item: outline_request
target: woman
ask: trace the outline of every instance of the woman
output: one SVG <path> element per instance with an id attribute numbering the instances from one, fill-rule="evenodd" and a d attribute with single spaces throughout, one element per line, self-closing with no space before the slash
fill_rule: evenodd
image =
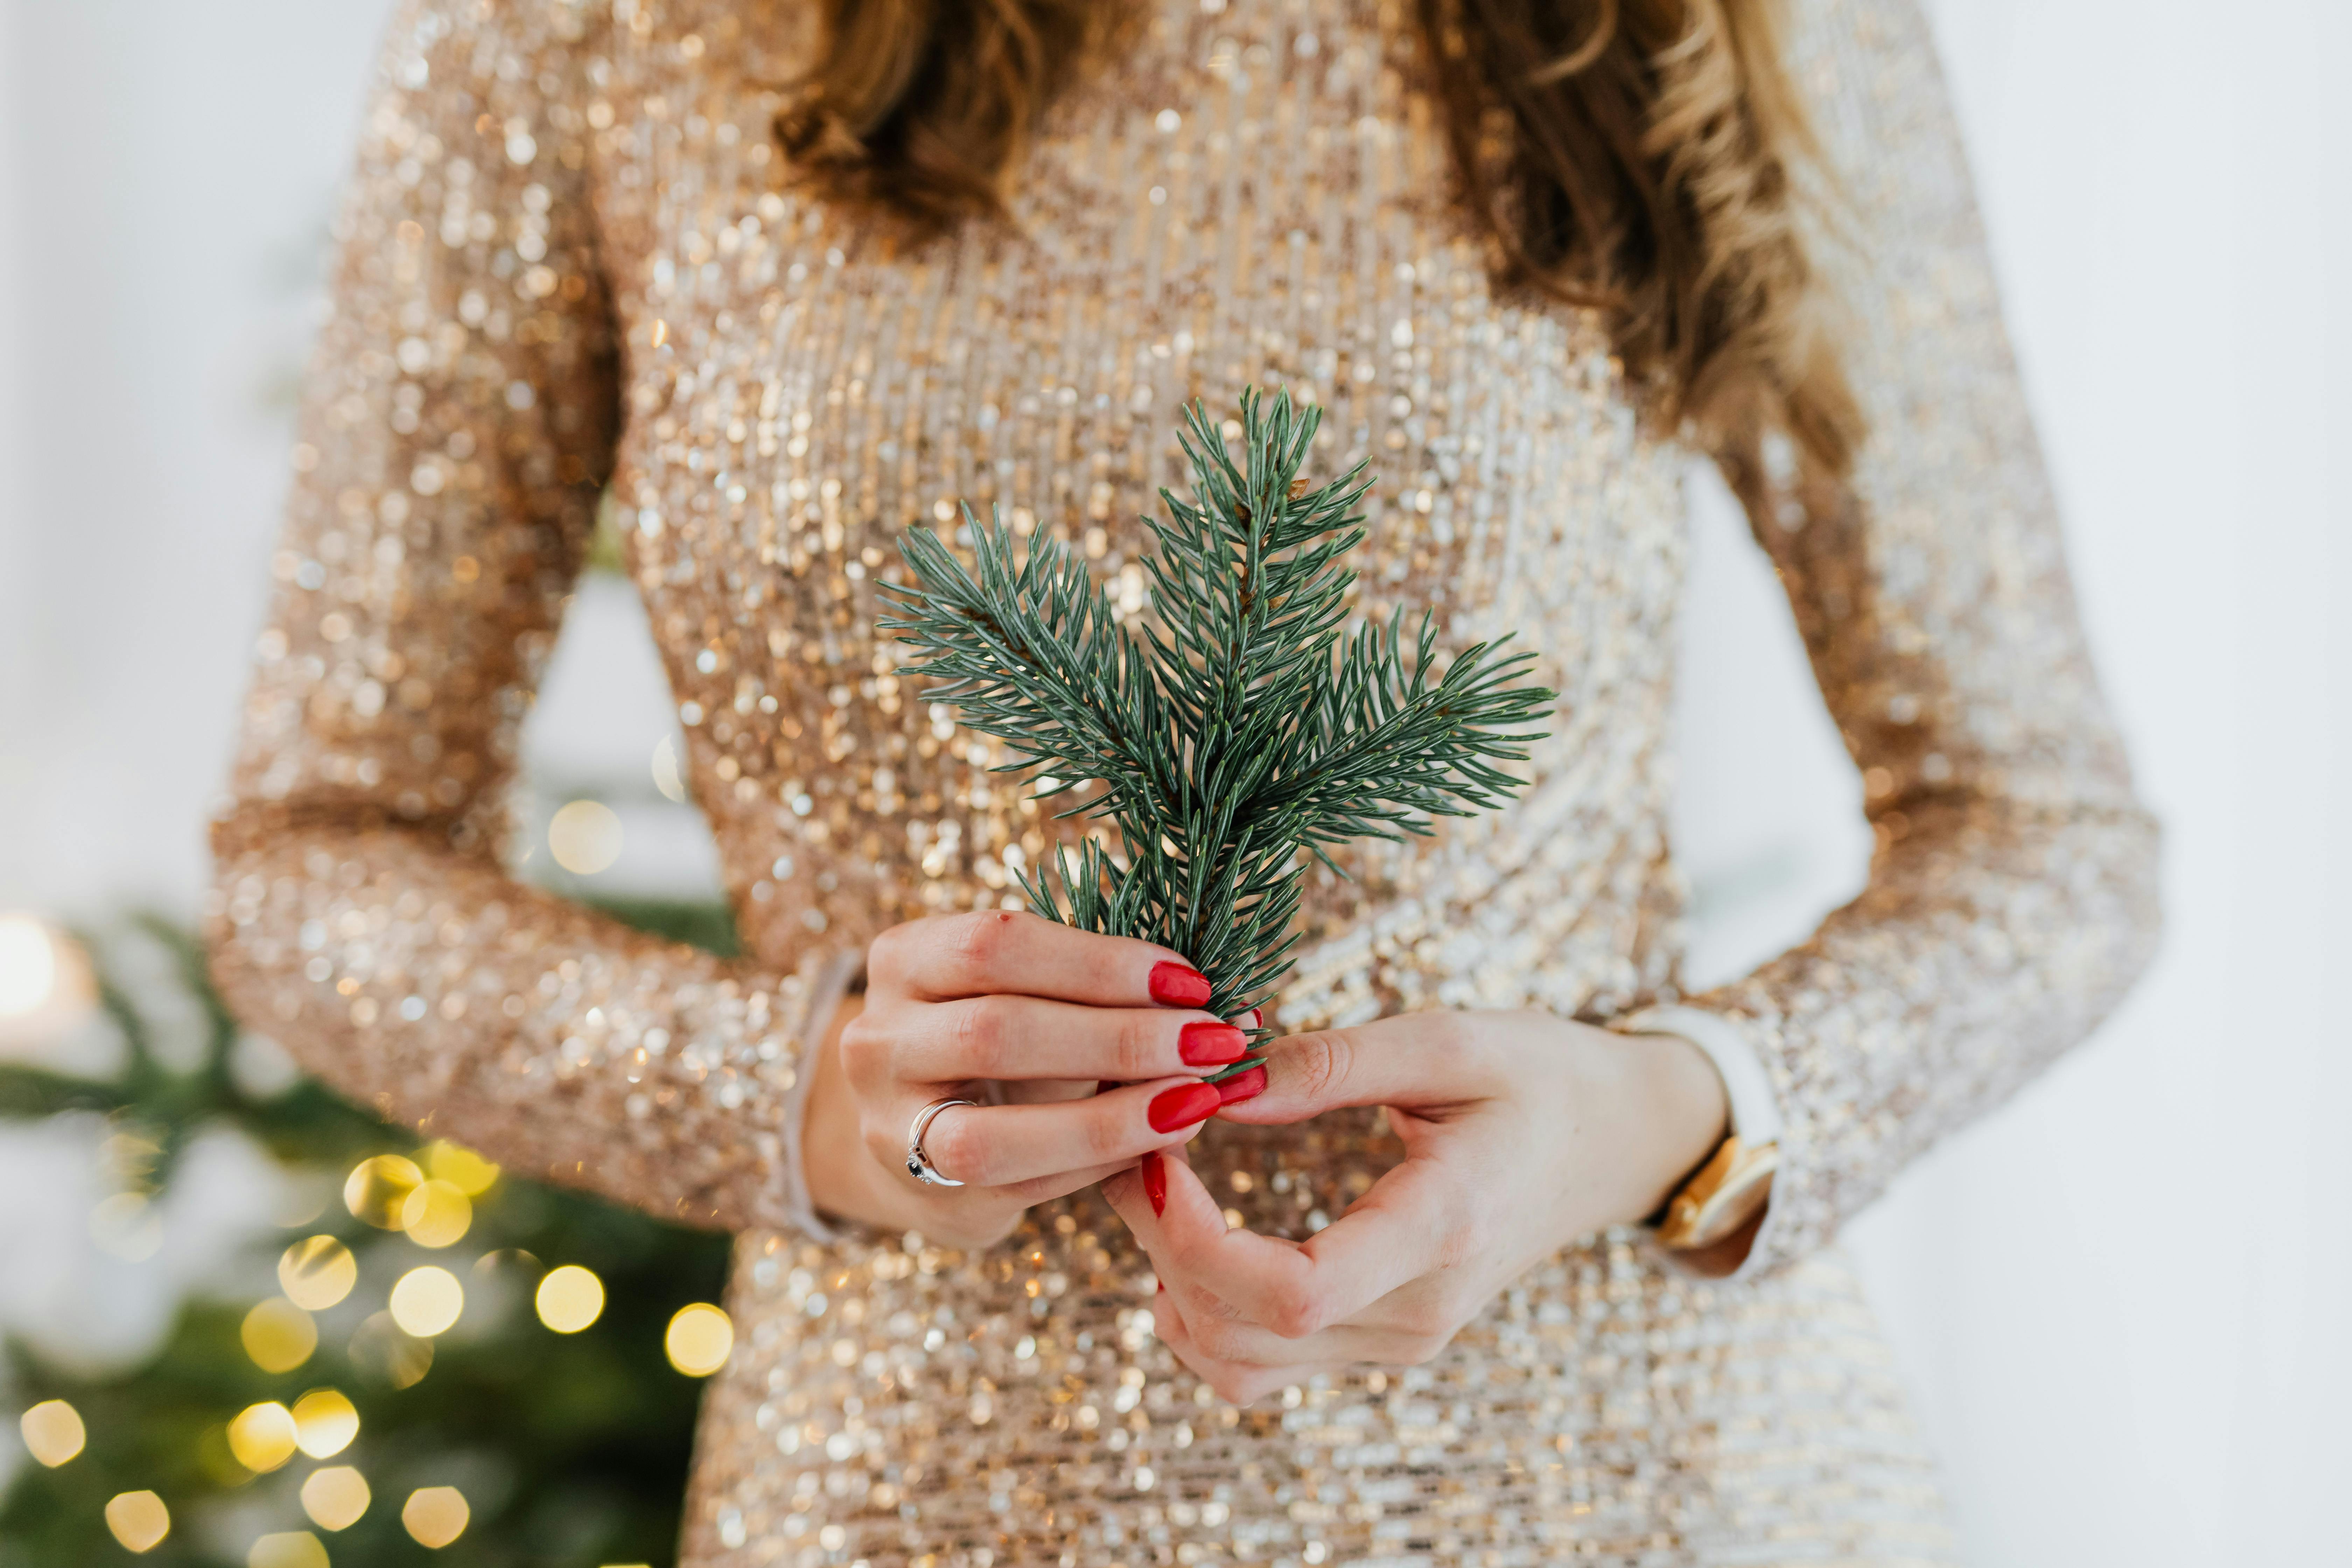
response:
<path id="1" fill-rule="evenodd" d="M 1834 1234 L 1914 1155 L 2003 1098 L 2111 1007 L 2151 944 L 2153 839 L 2092 679 L 1927 31 L 1910 0 L 1802 0 L 1783 38 L 1760 2 L 1232 0 L 409 0 L 394 26 L 359 165 L 220 861 L 216 965 L 237 1006 L 354 1096 L 517 1167 L 739 1235 L 736 1357 L 710 1391 L 684 1552 L 693 1564 L 1941 1561 L 1949 1552 L 1935 1479 Z M 900 531 L 970 501 L 1071 539 L 1128 584 L 1184 399 L 1227 410 L 1245 385 L 1285 385 L 1327 410 L 1320 475 L 1373 463 L 1363 607 L 1435 607 L 1453 646 L 1514 630 L 1561 700 L 1514 805 L 1316 879 L 1266 1077 L 1200 1085 L 1239 1046 L 1180 954 L 1016 915 L 1007 879 L 1063 831 L 992 769 L 1003 754 L 901 676 L 874 623 Z M 1731 985 L 1678 998 L 1666 716 L 1690 456 L 1722 466 L 1780 570 L 1878 832 L 1870 886 L 1801 947 Z M 509 879 L 495 857 L 517 728 L 607 487 L 667 664 L 750 958 L 728 963 L 652 940 Z M 1800 83 L 1832 178 L 1812 179 Z"/>

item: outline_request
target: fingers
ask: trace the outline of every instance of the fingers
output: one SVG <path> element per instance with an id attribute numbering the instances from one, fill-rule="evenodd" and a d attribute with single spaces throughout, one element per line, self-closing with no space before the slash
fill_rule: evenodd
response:
<path id="1" fill-rule="evenodd" d="M 1493 1050 L 1454 1014 L 1427 1013 L 1384 1019 L 1359 1027 L 1326 1030 L 1278 1038 L 1264 1047 L 1266 1083 L 1264 1091 L 1225 1110 L 1224 1120 L 1258 1125 L 1297 1122 L 1341 1107 L 1383 1105 L 1420 1108 L 1485 1099 L 1496 1087 Z"/>
<path id="2" fill-rule="evenodd" d="M 1152 1310 L 1156 1332 L 1183 1364 L 1229 1403 L 1244 1406 L 1318 1374 L 1336 1375 L 1347 1369 L 1342 1363 L 1304 1364 L 1276 1367 L 1252 1365 L 1222 1360 L 1207 1352 L 1193 1336 L 1183 1315 L 1171 1295 L 1163 1292 L 1156 1298 Z"/>
<path id="3" fill-rule="evenodd" d="M 1178 953 L 1139 940 L 1091 933 L 1021 911 L 990 910 L 920 919 L 891 929 L 874 941 L 868 954 L 869 984 L 877 989 L 929 1001 L 1011 994 L 1108 1007 L 1201 1006 L 1210 999 L 1208 982 Z"/>
<path id="4" fill-rule="evenodd" d="M 1148 1152 L 1188 1140 L 1221 1104 L 1215 1088 L 1190 1079 L 1129 1085 L 1081 1100 L 996 1106 L 956 1106 L 933 1118 L 923 1137 L 923 1151 L 934 1171 L 971 1187 L 1003 1189 L 1043 1181 L 1063 1192 L 1087 1184 L 1074 1178 L 1088 1172 L 1114 1172 Z"/>
<path id="5" fill-rule="evenodd" d="M 887 1042 L 889 1075 L 912 1083 L 951 1083 L 971 1080 L 1082 1079 L 1139 1082 L 1182 1073 L 1210 1071 L 1242 1058 L 1249 1048 L 1246 1032 L 1203 1013 L 1164 1007 L 1091 1006 L 999 993 L 901 1009 Z"/>
<path id="6" fill-rule="evenodd" d="M 1166 1190 L 1160 1205 L 1152 1205 L 1140 1177 L 1107 1183 L 1104 1190 L 1173 1291 L 1182 1297 L 1192 1289 L 1226 1306 L 1236 1320 L 1285 1340 L 1301 1341 L 1357 1319 L 1391 1293 L 1454 1265 L 1474 1234 L 1454 1178 L 1435 1161 L 1413 1158 L 1390 1171 L 1335 1224 L 1302 1244 L 1227 1227 L 1219 1206 L 1195 1174 L 1175 1162 L 1162 1162 Z"/>

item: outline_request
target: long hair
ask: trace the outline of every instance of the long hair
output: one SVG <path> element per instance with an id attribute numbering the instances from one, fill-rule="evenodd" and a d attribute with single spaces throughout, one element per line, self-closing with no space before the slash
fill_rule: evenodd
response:
<path id="1" fill-rule="evenodd" d="M 1860 439 L 1860 416 L 1824 322 L 1821 286 L 1803 238 L 1801 174 L 1816 149 L 1780 54 L 1776 0 L 1412 0 L 1428 57 L 1429 86 L 1453 156 L 1459 206 L 1489 249 L 1496 285 L 1601 310 L 1630 379 L 1667 423 L 1692 422 L 1737 471 L 1756 474 L 1763 442 L 1783 436 L 1815 479 L 1842 477 Z M 820 0 L 820 52 L 775 126 L 797 175 L 826 197 L 879 212 L 915 239 L 935 236 L 968 219 L 1002 218 L 1021 156 L 1055 99 L 1126 40 L 1139 0 Z"/>

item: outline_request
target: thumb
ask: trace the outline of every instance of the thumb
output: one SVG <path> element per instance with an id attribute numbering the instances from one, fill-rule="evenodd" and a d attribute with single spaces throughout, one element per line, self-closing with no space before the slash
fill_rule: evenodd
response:
<path id="1" fill-rule="evenodd" d="M 1385 1019 L 1360 1026 L 1318 1031 L 1277 1038 L 1263 1049 L 1267 1083 L 1264 1092 L 1223 1107 L 1217 1116 L 1227 1121 L 1259 1125 L 1297 1122 L 1341 1107 L 1389 1105 L 1427 1110 L 1484 1098 L 1487 1088 L 1479 1053 L 1455 1014 L 1435 1013 Z"/>

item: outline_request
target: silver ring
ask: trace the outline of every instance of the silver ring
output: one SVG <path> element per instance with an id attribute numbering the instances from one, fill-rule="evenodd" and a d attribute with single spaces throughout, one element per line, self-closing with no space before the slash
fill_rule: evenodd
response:
<path id="1" fill-rule="evenodd" d="M 978 1105 L 973 1100 L 950 1098 L 931 1102 L 921 1109 L 915 1116 L 909 1129 L 906 1167 L 910 1175 L 924 1184 L 943 1187 L 961 1187 L 965 1183 L 945 1177 L 931 1165 L 922 1147 L 922 1140 L 935 1118 L 947 1109 Z"/>

